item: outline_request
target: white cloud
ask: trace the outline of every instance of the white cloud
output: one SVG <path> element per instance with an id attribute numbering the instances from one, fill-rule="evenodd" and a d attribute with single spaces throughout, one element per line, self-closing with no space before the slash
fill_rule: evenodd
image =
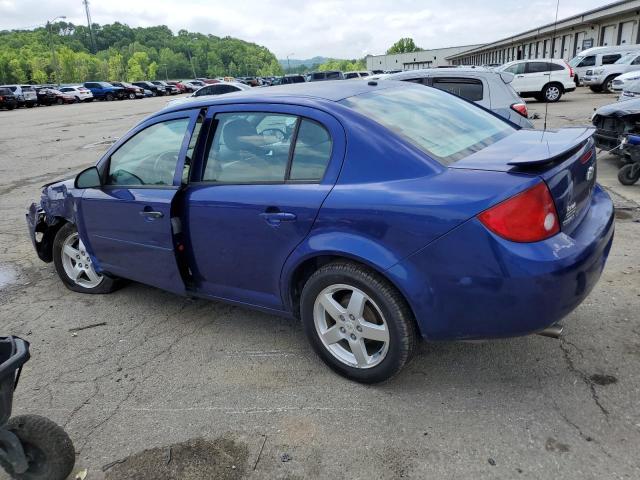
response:
<path id="1" fill-rule="evenodd" d="M 174 32 L 185 29 L 223 36 L 230 35 L 266 46 L 281 58 L 294 51 L 294 58 L 307 58 L 317 55 L 350 58 L 382 53 L 400 37 L 413 37 L 417 45 L 428 48 L 488 42 L 554 21 L 556 0 L 488 0 L 472 3 L 467 0 L 352 0 L 302 1 L 296 0 L 247 0 L 232 2 L 205 0 L 155 0 L 151 3 L 125 0 L 90 3 L 93 21 L 101 24 L 119 21 L 133 26 L 168 25 Z M 33 27 L 59 15 L 66 15 L 69 21 L 79 24 L 86 23 L 81 0 L 55 0 L 0 0 L 0 29 Z M 561 0 L 560 18 L 606 4 L 607 0 L 583 0 L 578 3 Z"/>

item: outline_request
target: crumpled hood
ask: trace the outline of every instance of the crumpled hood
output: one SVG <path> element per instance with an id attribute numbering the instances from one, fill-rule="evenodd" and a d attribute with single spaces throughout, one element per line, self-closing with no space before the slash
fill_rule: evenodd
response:
<path id="1" fill-rule="evenodd" d="M 596 115 L 608 117 L 609 116 L 618 117 L 628 115 L 640 114 L 640 98 L 605 105 L 596 110 L 594 116 Z"/>

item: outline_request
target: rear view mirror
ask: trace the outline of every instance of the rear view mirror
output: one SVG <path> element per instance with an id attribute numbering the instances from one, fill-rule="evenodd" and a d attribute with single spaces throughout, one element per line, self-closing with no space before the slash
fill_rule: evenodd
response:
<path id="1" fill-rule="evenodd" d="M 75 180 L 74 184 L 75 188 L 81 189 L 92 188 L 98 188 L 102 186 L 100 175 L 97 167 L 93 166 L 84 170 L 78 174 Z"/>

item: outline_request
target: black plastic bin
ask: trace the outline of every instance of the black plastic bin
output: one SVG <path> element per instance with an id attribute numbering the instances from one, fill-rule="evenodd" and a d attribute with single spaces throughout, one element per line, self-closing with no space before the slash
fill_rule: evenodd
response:
<path id="1" fill-rule="evenodd" d="M 29 360 L 29 343 L 17 337 L 8 336 L 10 337 L 0 337 L 0 427 L 4 426 L 10 418 L 12 409 L 13 394 L 18 382 L 23 365 Z"/>

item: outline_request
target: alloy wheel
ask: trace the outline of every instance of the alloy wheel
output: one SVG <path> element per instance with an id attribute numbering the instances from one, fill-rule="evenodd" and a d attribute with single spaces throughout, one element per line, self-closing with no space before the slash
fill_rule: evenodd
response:
<path id="1" fill-rule="evenodd" d="M 363 369 L 374 367 L 382 362 L 387 354 L 390 342 L 389 327 L 380 309 L 370 296 L 358 288 L 344 284 L 334 284 L 321 291 L 317 297 L 314 306 L 314 322 L 317 334 L 325 348 L 340 362 L 351 367 Z"/>
<path id="2" fill-rule="evenodd" d="M 65 239 L 62 246 L 62 262 L 65 273 L 76 284 L 85 288 L 95 288 L 102 282 L 103 276 L 97 273 L 94 268 L 90 257 L 76 231 Z"/>
<path id="3" fill-rule="evenodd" d="M 560 91 L 558 87 L 553 85 L 549 87 L 548 87 L 546 91 L 546 99 L 549 101 L 553 101 L 557 100 L 560 95 Z"/>

